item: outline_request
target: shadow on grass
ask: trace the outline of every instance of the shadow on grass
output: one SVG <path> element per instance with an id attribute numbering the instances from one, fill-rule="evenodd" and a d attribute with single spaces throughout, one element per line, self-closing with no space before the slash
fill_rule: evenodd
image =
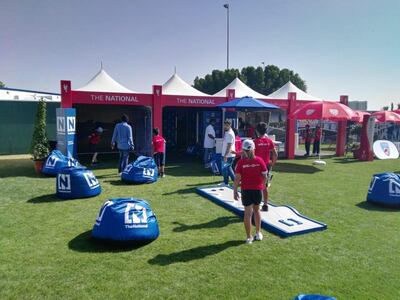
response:
<path id="1" fill-rule="evenodd" d="M 135 184 L 128 183 L 123 181 L 119 178 L 115 180 L 104 180 L 105 183 L 108 183 L 115 186 L 124 186 L 133 185 Z"/>
<path id="2" fill-rule="evenodd" d="M 96 175 L 97 180 L 98 179 L 113 178 L 120 178 L 120 177 L 115 171 L 115 175 L 114 173 L 112 174 L 110 174 Z M 90 169 L 93 171 L 95 171 L 95 169 Z"/>
<path id="3" fill-rule="evenodd" d="M 164 255 L 165 254 L 160 254 L 153 258 L 148 261 L 149 264 L 154 265 L 166 266 L 175 263 L 184 263 L 200 259 L 217 254 L 227 249 L 232 247 L 236 247 L 245 243 L 241 240 L 237 240 L 233 241 L 229 241 L 219 244 L 204 246 L 197 247 L 190 249 L 172 253 Z"/>
<path id="4" fill-rule="evenodd" d="M 358 206 L 360 208 L 371 211 L 382 211 L 393 212 L 397 211 L 400 212 L 400 207 L 396 207 L 380 206 L 376 204 L 371 203 L 367 201 L 363 201 L 355 205 Z"/>
<path id="5" fill-rule="evenodd" d="M 195 194 L 196 192 L 196 188 L 194 187 L 189 187 L 189 188 L 177 190 L 172 192 L 165 193 L 161 194 L 165 196 L 177 194 L 179 195 L 188 194 L 193 194 L 191 193 Z"/>
<path id="6" fill-rule="evenodd" d="M 222 228 L 234 223 L 242 223 L 241 219 L 235 216 L 226 216 L 224 217 L 220 217 L 211 221 L 199 224 L 189 225 L 184 224 L 179 222 L 174 222 L 172 223 L 180 226 L 175 228 L 172 230 L 175 232 L 183 232 L 189 230 L 196 230 L 214 228 Z"/>
<path id="7" fill-rule="evenodd" d="M 69 249 L 80 252 L 102 253 L 103 252 L 124 252 L 129 251 L 140 248 L 150 243 L 151 242 L 147 242 L 138 244 L 131 244 L 121 243 L 110 241 L 103 241 L 95 239 L 91 236 L 92 229 L 82 233 L 77 236 L 71 240 L 68 244 Z"/>
<path id="8" fill-rule="evenodd" d="M 360 160 L 348 157 L 336 157 L 338 158 L 334 158 L 333 161 L 335 163 L 340 163 L 344 164 L 351 163 L 363 163 L 366 161 L 360 161 Z"/>
<path id="9" fill-rule="evenodd" d="M 58 198 L 56 197 L 55 193 L 51 193 L 53 194 L 48 194 L 39 196 L 34 198 L 29 199 L 27 202 L 28 203 L 38 204 L 43 203 L 60 202 L 74 200 L 74 199 L 67 200 Z M 77 198 L 76 200 L 78 200 Z"/>
<path id="10" fill-rule="evenodd" d="M 322 170 L 312 165 L 307 165 L 292 163 L 279 162 L 274 166 L 273 171 L 287 173 L 296 173 L 311 174 L 322 171 Z"/>

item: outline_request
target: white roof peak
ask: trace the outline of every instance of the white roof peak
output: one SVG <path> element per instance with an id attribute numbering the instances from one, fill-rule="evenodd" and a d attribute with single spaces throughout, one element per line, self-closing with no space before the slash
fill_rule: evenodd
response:
<path id="1" fill-rule="evenodd" d="M 195 96 L 210 96 L 194 88 L 189 84 L 182 79 L 176 72 L 176 68 L 175 71 L 173 75 L 162 85 L 162 93 L 165 95 L 174 95 Z"/>
<path id="2" fill-rule="evenodd" d="M 296 94 L 296 99 L 299 100 L 321 101 L 322 99 L 311 95 L 305 92 L 300 89 L 289 80 L 287 83 L 280 88 L 267 96 L 271 99 L 287 99 L 288 97 L 288 93 L 291 92 L 295 92 Z"/>
<path id="3" fill-rule="evenodd" d="M 103 69 L 103 65 L 101 61 L 101 68 L 99 72 L 84 86 L 76 90 L 81 91 L 104 92 L 130 93 L 135 93 L 134 91 L 130 90 L 119 83 L 115 80 Z"/>
<path id="4" fill-rule="evenodd" d="M 268 99 L 269 97 L 255 91 L 241 81 L 239 77 L 236 77 L 230 84 L 220 91 L 214 94 L 214 96 L 225 97 L 226 97 L 226 90 L 230 89 L 234 89 L 235 91 L 235 97 L 238 98 L 248 96 L 252 96 L 250 97 L 257 98 Z"/>

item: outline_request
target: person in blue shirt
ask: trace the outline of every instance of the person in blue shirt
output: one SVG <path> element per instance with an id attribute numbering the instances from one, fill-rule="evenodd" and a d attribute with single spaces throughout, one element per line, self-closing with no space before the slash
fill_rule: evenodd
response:
<path id="1" fill-rule="evenodd" d="M 121 122 L 115 126 L 111 142 L 111 148 L 113 151 L 116 145 L 120 155 L 119 160 L 118 172 L 121 173 L 129 162 L 129 154 L 134 148 L 133 140 L 132 135 L 132 127 L 128 123 L 128 116 L 124 113 L 121 118 Z"/>

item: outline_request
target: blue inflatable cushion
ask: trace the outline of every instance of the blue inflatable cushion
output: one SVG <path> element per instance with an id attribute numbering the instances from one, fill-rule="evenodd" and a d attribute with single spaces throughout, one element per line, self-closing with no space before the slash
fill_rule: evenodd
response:
<path id="1" fill-rule="evenodd" d="M 393 173 L 381 173 L 373 175 L 369 188 L 367 196 L 367 201 L 371 202 L 385 206 L 396 207 L 400 207 L 400 175 Z"/>
<path id="2" fill-rule="evenodd" d="M 68 167 L 74 166 L 75 167 L 82 167 L 77 160 L 72 157 L 68 157 L 63 155 L 59 150 L 53 150 L 49 155 L 43 165 L 42 172 L 44 174 L 48 175 L 52 175 L 54 176 L 58 174 L 63 168 Z"/>
<path id="3" fill-rule="evenodd" d="M 158 180 L 158 169 L 153 158 L 152 157 L 140 156 L 137 160 L 127 165 L 121 175 L 121 179 L 128 182 L 139 183 L 152 183 Z"/>
<path id="4" fill-rule="evenodd" d="M 159 228 L 157 219 L 150 206 L 145 200 L 130 198 L 119 198 L 115 199 L 110 199 L 105 202 L 101 208 L 92 231 L 92 237 L 99 239 L 112 241 L 132 243 L 147 242 L 157 239 L 159 235 Z"/>
<path id="5" fill-rule="evenodd" d="M 326 296 L 314 294 L 301 294 L 297 296 L 292 300 L 336 300 L 336 298 L 330 296 Z"/>
<path id="6" fill-rule="evenodd" d="M 57 196 L 62 199 L 70 199 L 92 197 L 97 195 L 101 193 L 101 187 L 97 179 L 92 171 L 88 170 L 84 167 L 66 167 L 61 170 L 57 176 L 56 184 Z"/>

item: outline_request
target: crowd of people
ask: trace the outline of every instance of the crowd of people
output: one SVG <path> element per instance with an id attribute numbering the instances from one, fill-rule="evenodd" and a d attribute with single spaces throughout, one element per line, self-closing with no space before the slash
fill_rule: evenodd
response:
<path id="1" fill-rule="evenodd" d="M 263 122 L 258 123 L 251 138 L 242 140 L 238 134 L 240 132 L 233 127 L 230 120 L 225 120 L 224 125 L 224 134 L 221 153 L 223 161 L 222 172 L 224 185 L 228 185 L 230 178 L 233 182 L 234 199 L 238 201 L 240 197 L 245 210 L 244 219 L 244 223 L 246 234 L 246 243 L 250 244 L 255 240 L 261 241 L 263 238 L 261 231 L 261 216 L 260 209 L 264 211 L 268 211 L 268 186 L 271 176 L 272 168 L 276 163 L 278 155 L 273 140 L 268 137 L 267 132 L 267 124 Z M 206 129 L 205 133 L 204 148 L 205 146 L 204 162 L 207 163 L 209 159 L 209 153 L 215 153 L 215 133 L 214 128 L 215 120 L 211 119 L 209 124 Z M 251 223 L 253 213 L 255 222 L 256 232 L 253 237 L 251 233 Z M 239 187 L 241 187 L 241 193 L 237 192 Z M 262 208 L 259 207 L 263 201 Z"/>
<path id="2" fill-rule="evenodd" d="M 128 115 L 124 114 L 121 117 L 120 122 L 115 125 L 111 141 L 111 150 L 117 149 L 119 153 L 118 173 L 121 174 L 129 162 L 129 154 L 134 151 L 134 146 L 132 130 L 132 126 L 128 124 L 129 120 Z M 158 173 L 160 177 L 165 177 L 165 140 L 159 133 L 159 129 L 154 127 L 153 132 L 152 145 L 153 157 L 158 169 Z M 91 161 L 93 166 L 98 163 L 97 157 L 98 155 L 97 150 L 97 146 L 101 140 L 101 135 L 103 132 L 103 128 L 98 126 L 88 138 L 89 142 L 90 152 L 93 153 Z"/>
<path id="3" fill-rule="evenodd" d="M 277 160 L 278 155 L 273 141 L 267 136 L 267 124 L 263 122 L 258 123 L 256 127 L 250 132 L 252 137 L 242 140 L 237 129 L 233 128 L 230 120 L 224 120 L 224 134 L 222 144 L 222 168 L 223 184 L 228 185 L 231 179 L 233 183 L 233 196 L 236 201 L 240 199 L 245 209 L 244 220 L 246 235 L 246 243 L 250 244 L 255 240 L 261 241 L 263 237 L 261 230 L 261 210 L 268 211 L 268 187 L 272 170 Z M 123 114 L 119 123 L 115 125 L 111 141 L 111 149 L 118 149 L 119 155 L 118 172 L 121 174 L 129 162 L 129 155 L 134 149 L 134 145 L 131 126 L 127 115 Z M 153 157 L 158 169 L 159 177 L 165 177 L 165 140 L 160 134 L 158 128 L 154 128 L 152 141 Z M 203 160 L 206 165 L 215 153 L 215 119 L 211 119 L 205 131 L 204 142 L 204 155 Z M 89 143 L 93 153 L 92 164 L 97 164 L 97 153 L 96 146 L 100 142 L 103 129 L 98 126 L 89 137 Z M 251 233 L 251 225 L 253 213 L 255 222 L 256 231 L 253 237 Z M 237 191 L 241 186 L 241 194 Z"/>

